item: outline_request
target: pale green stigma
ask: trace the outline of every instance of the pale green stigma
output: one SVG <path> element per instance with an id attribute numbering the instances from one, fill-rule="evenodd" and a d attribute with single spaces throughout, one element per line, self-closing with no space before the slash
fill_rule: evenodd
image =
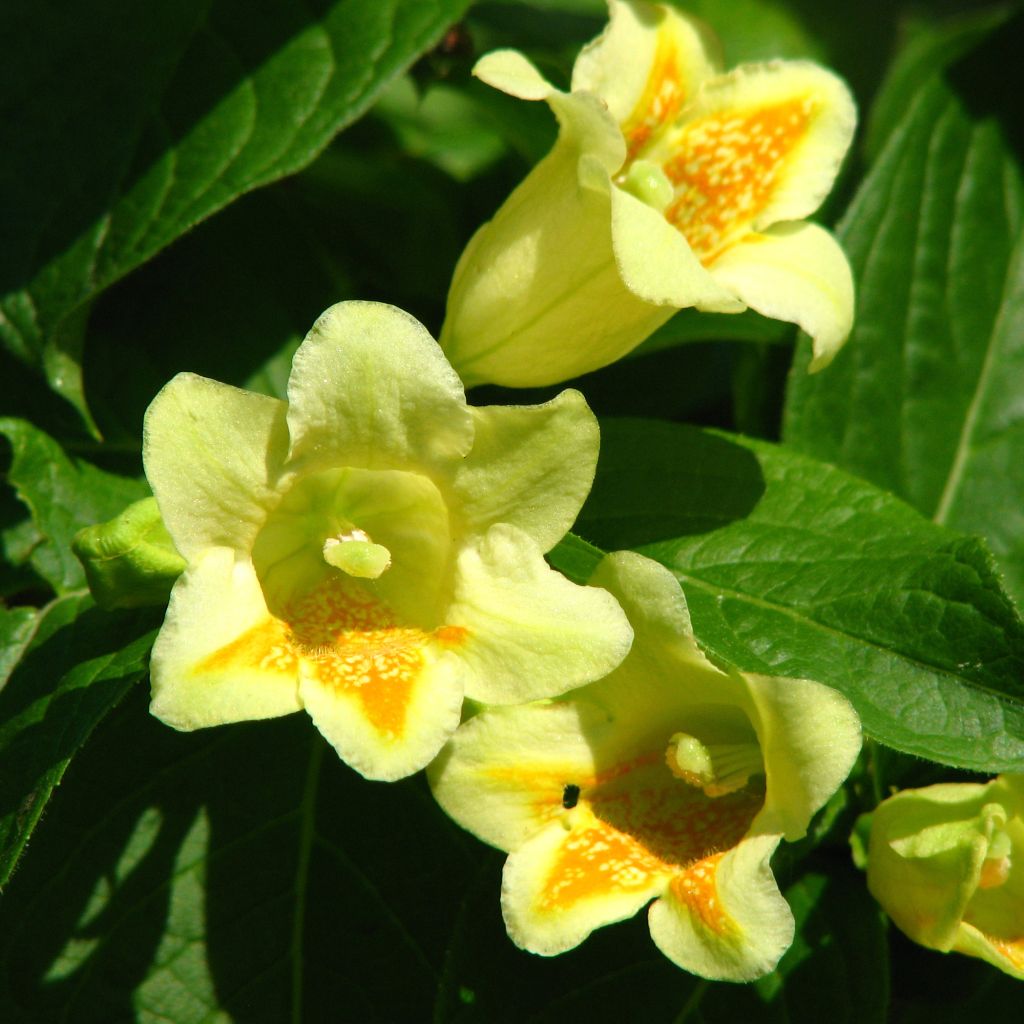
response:
<path id="1" fill-rule="evenodd" d="M 674 197 L 674 187 L 660 166 L 650 161 L 638 160 L 631 165 L 620 183 L 624 189 L 659 212 L 663 212 Z"/>
<path id="2" fill-rule="evenodd" d="M 676 733 L 671 737 L 665 759 L 672 773 L 687 783 L 701 789 L 708 797 L 716 797 L 737 791 L 747 784 L 751 776 L 765 772 L 761 752 L 758 743 L 713 744 L 707 746 L 695 737 L 684 733 Z"/>
<path id="3" fill-rule="evenodd" d="M 365 532 L 356 527 L 348 531 L 326 539 L 323 546 L 323 557 L 327 563 L 354 577 L 368 579 L 378 579 L 391 564 L 391 553 L 386 547 L 373 543 Z"/>

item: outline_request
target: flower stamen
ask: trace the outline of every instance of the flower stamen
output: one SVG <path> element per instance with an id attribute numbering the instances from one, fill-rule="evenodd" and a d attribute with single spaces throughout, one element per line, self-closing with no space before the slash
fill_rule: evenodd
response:
<path id="1" fill-rule="evenodd" d="M 752 776 L 765 773 L 760 747 L 756 742 L 706 745 L 694 736 L 677 732 L 670 739 L 665 759 L 673 774 L 691 786 L 702 789 L 706 796 L 713 798 L 735 792 L 744 787 Z"/>

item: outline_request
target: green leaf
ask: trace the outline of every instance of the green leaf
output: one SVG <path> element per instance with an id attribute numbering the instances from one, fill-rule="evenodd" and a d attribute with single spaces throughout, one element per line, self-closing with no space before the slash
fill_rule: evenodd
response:
<path id="1" fill-rule="evenodd" d="M 105 614 L 96 610 L 87 594 L 62 595 L 30 619 L 15 623 L 17 634 L 12 638 L 21 657 L 0 693 L 0 887 L 7 882 L 55 786 L 59 783 L 69 762 L 97 724 L 143 674 L 153 638 L 153 615 Z"/>
<path id="2" fill-rule="evenodd" d="M 342 764 L 303 715 L 188 734 L 176 733 L 149 717 L 140 692 L 116 709 L 77 761 L 0 908 L 0 1020 L 66 1020 L 87 1024 L 115 1021 L 161 1022 L 346 1020 L 372 1022 L 429 1020 L 453 916 L 482 847 L 457 830 L 436 807 L 422 777 L 391 784 L 368 783 Z"/>
<path id="3" fill-rule="evenodd" d="M 818 680 L 844 692 L 858 710 L 867 733 L 888 746 L 944 763 L 983 771 L 1022 770 L 1024 761 L 1024 625 L 1004 592 L 983 542 L 929 522 L 899 500 L 832 467 L 774 445 L 673 424 L 629 420 L 603 422 L 601 455 L 595 486 L 577 521 L 576 531 L 604 550 L 632 547 L 671 568 L 683 585 L 698 640 L 713 658 L 745 670 Z M 550 558 L 561 569 L 560 548 Z M 580 551 L 571 553 L 578 573 Z"/>
<path id="4" fill-rule="evenodd" d="M 470 181 L 505 153 L 505 145 L 500 133 L 482 109 L 473 101 L 472 94 L 442 82 L 435 83 L 422 92 L 418 90 L 411 77 L 407 75 L 393 83 L 382 95 L 374 111 L 375 116 L 385 121 L 395 132 L 407 153 L 431 163 L 459 181 Z"/>
<path id="5" fill-rule="evenodd" d="M 456 227 L 467 190 L 435 168 L 405 156 L 390 136 L 382 140 L 376 117 L 364 120 L 302 173 L 246 196 L 197 227 L 99 298 L 92 313 L 87 384 L 98 424 L 107 440 L 137 447 L 143 413 L 157 391 L 176 372 L 186 369 L 227 383 L 283 397 L 294 351 L 317 317 L 330 303 L 349 298 L 386 300 L 436 326 L 441 320 L 449 276 L 464 241 Z"/>
<path id="6" fill-rule="evenodd" d="M 61 6 L 15 0 L 5 6 L 0 63 L 0 88 L 7 113 L 0 131 L 0 192 L 6 241 L 0 254 L 0 340 L 20 358 L 51 371 L 51 383 L 82 408 L 80 381 L 75 373 L 80 333 L 64 329 L 69 317 L 91 298 L 204 218 L 243 193 L 295 171 L 311 161 L 336 132 L 364 112 L 380 90 L 464 12 L 469 0 L 320 0 L 303 6 L 280 0 L 254 8 L 237 0 L 163 0 L 138 6 L 113 0 L 81 0 L 70 18 Z"/>
<path id="7" fill-rule="evenodd" d="M 0 692 L 3 689 L 11 673 L 31 639 L 39 612 L 34 608 L 26 607 L 7 608 L 0 605 Z"/>
<path id="8" fill-rule="evenodd" d="M 331 245 L 296 210 L 293 179 L 244 197 L 179 240 L 106 293 L 95 304 L 90 333 L 89 392 L 99 426 L 108 440 L 138 448 L 144 411 L 156 393 L 177 371 L 186 369 L 224 382 L 283 396 L 293 352 L 318 315 L 330 302 L 352 292 L 341 269 L 326 264 L 324 253 Z"/>
<path id="9" fill-rule="evenodd" d="M 1024 601 L 1024 407 L 1020 399 L 1024 366 L 1024 185 L 1011 142 L 1021 143 L 1015 122 L 994 117 L 1019 90 L 1003 78 L 1007 69 L 1019 66 L 1010 36 L 998 32 L 964 64 L 932 79 L 916 93 L 837 231 L 852 262 L 860 293 L 853 335 L 830 369 L 811 378 L 803 373 L 810 350 L 804 341 L 788 393 L 785 439 L 800 450 L 834 463 L 894 492 L 936 521 L 987 538 L 1017 602 Z M 977 91 L 988 80 L 992 92 Z"/>
<path id="10" fill-rule="evenodd" d="M 846 863 L 819 858 L 784 891 L 798 924 L 796 938 L 775 972 L 753 986 L 768 1011 L 748 1018 L 788 1024 L 792 1021 L 868 1024 L 888 1022 L 889 982 L 885 918 L 866 891 L 863 878 Z"/>
<path id="11" fill-rule="evenodd" d="M 947 955 L 913 944 L 893 926 L 890 930 L 891 939 L 894 1013 L 891 1018 L 892 1024 L 962 1024 L 966 1021 L 1012 1021 L 1020 1015 L 1022 983 L 981 960 L 957 954 Z"/>
<path id="12" fill-rule="evenodd" d="M 70 548 L 72 538 L 80 528 L 111 518 L 131 502 L 148 495 L 148 488 L 143 481 L 106 472 L 86 462 L 69 457 L 54 440 L 25 421 L 0 418 L 0 432 L 11 445 L 12 458 L 7 477 L 30 512 L 39 537 L 28 556 L 31 565 L 60 595 L 85 587 L 85 574 Z"/>
<path id="13" fill-rule="evenodd" d="M 643 912 L 628 922 L 600 929 L 576 950 L 550 959 L 518 951 L 504 933 L 499 904 L 501 856 L 458 830 L 435 806 L 422 777 L 391 784 L 368 783 L 338 761 L 303 714 L 181 735 L 147 716 L 144 693 L 135 691 L 112 713 L 75 762 L 0 907 L 0 1019 L 15 1024 L 62 1019 L 81 1024 L 229 1021 L 357 1021 L 361 1023 L 434 1020 L 437 1024 L 538 1024 L 580 1018 L 597 1022 L 761 1019 L 784 1021 L 802 999 L 838 1023 L 873 1023 L 885 975 L 859 979 L 860 992 L 850 995 L 845 970 L 851 963 L 876 970 L 877 913 L 848 876 L 803 875 L 786 890 L 798 921 L 798 942 L 763 988 L 708 984 L 675 967 L 653 947 Z M 729 1015 L 738 996 L 754 1017 Z"/>
<path id="14" fill-rule="evenodd" d="M 809 33 L 800 16 L 794 13 L 794 5 L 779 4 L 770 0 L 680 0 L 677 6 L 704 20 L 713 27 L 723 44 L 725 68 L 731 68 L 743 62 L 787 58 L 807 58 L 821 60 L 824 55 L 820 42 Z"/>
<path id="15" fill-rule="evenodd" d="M 962 14 L 954 18 L 937 21 L 933 18 L 925 18 L 909 26 L 909 38 L 884 80 L 870 112 L 864 145 L 868 158 L 873 161 L 892 132 L 896 128 L 915 99 L 916 93 L 934 77 L 937 70 L 947 67 L 966 54 L 1009 17 L 1012 4 L 995 4 L 981 10 Z"/>

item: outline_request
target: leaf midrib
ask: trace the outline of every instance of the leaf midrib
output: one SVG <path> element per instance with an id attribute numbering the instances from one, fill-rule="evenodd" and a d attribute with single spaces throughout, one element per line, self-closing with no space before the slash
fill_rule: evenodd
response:
<path id="1" fill-rule="evenodd" d="M 973 437 L 980 418 L 983 401 L 987 394 L 996 355 L 1000 350 L 1004 321 L 1012 304 L 1009 300 L 1009 296 L 1016 282 L 1016 275 L 1022 243 L 1018 240 L 1011 250 L 1006 266 L 997 314 L 988 337 L 985 355 L 971 400 L 968 406 L 958 443 L 942 493 L 932 518 L 936 523 L 945 524 L 965 471 L 968 457 L 973 449 Z"/>

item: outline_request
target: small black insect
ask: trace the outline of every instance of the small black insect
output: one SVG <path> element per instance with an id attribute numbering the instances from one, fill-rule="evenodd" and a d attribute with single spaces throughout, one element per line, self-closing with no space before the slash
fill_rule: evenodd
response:
<path id="1" fill-rule="evenodd" d="M 572 784 L 565 784 L 562 797 L 562 805 L 564 809 L 573 809 L 577 804 L 580 792 L 579 786 Z"/>

